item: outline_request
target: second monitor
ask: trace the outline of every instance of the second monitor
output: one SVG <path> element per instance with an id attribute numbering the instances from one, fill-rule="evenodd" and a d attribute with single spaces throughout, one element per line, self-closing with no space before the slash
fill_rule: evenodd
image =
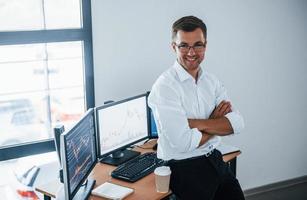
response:
<path id="1" fill-rule="evenodd" d="M 69 200 L 76 199 L 87 199 L 91 192 L 91 190 L 94 186 L 96 180 L 90 179 L 86 179 L 96 164 L 97 160 L 95 132 L 94 109 L 89 109 L 77 123 L 69 130 L 64 133 L 60 135 L 61 157 L 63 171 L 64 185 L 65 199 Z M 61 196 L 62 192 L 57 195 Z M 59 196 L 57 199 L 61 199 Z"/>
<path id="2" fill-rule="evenodd" d="M 109 164 L 114 165 L 118 165 L 140 154 L 137 152 L 125 149 L 126 148 L 140 141 L 145 139 L 149 137 L 148 124 L 148 117 L 147 98 L 147 94 L 143 94 L 131 98 L 116 102 L 107 104 L 96 108 L 97 126 L 97 133 L 99 152 L 100 156 L 100 161 Z"/>

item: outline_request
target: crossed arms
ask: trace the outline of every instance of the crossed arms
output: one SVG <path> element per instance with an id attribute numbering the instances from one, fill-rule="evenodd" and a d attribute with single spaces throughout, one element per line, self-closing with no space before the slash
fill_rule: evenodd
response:
<path id="1" fill-rule="evenodd" d="M 215 135 L 223 136 L 226 135 L 233 133 L 233 129 L 229 121 L 225 116 L 227 114 L 232 111 L 230 102 L 226 101 L 222 101 L 213 111 L 210 116 L 209 119 L 188 119 L 189 124 L 190 128 L 196 128 L 202 133 L 202 137 L 200 142 L 199 145 L 200 146 L 206 143 L 209 139 Z"/>

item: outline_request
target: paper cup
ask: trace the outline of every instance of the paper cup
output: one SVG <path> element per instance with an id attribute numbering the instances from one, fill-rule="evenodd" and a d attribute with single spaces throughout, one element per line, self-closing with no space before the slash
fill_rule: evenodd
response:
<path id="1" fill-rule="evenodd" d="M 167 193 L 169 191 L 169 187 L 171 171 L 169 167 L 165 166 L 160 166 L 162 167 L 157 167 L 154 172 L 155 175 L 156 191 L 160 193 Z"/>

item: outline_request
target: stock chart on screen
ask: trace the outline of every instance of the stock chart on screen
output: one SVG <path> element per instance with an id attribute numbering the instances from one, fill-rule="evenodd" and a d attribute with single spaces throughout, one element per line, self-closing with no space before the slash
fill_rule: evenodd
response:
<path id="1" fill-rule="evenodd" d="M 99 119 L 98 127 L 100 132 L 101 153 L 103 154 L 110 151 L 118 148 L 124 145 L 138 140 L 147 136 L 148 134 L 147 114 L 146 103 L 146 96 L 134 99 L 101 109 L 98 111 Z"/>
<path id="2" fill-rule="evenodd" d="M 71 191 L 74 191 L 80 182 L 87 174 L 89 170 L 95 161 L 96 157 L 95 152 L 95 143 L 93 135 L 95 134 L 94 119 L 92 115 L 89 115 L 77 125 L 77 128 L 73 129 L 73 134 L 69 134 L 66 139 L 67 151 L 67 162 L 70 186 Z"/>

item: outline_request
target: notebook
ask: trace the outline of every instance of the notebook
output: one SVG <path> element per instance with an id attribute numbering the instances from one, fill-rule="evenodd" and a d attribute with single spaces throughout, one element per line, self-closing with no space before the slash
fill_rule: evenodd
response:
<path id="1" fill-rule="evenodd" d="M 134 189 L 123 186 L 108 182 L 105 182 L 93 190 L 92 189 L 92 194 L 98 196 L 106 198 L 115 200 L 119 200 L 123 199 L 130 194 L 134 192 Z"/>

